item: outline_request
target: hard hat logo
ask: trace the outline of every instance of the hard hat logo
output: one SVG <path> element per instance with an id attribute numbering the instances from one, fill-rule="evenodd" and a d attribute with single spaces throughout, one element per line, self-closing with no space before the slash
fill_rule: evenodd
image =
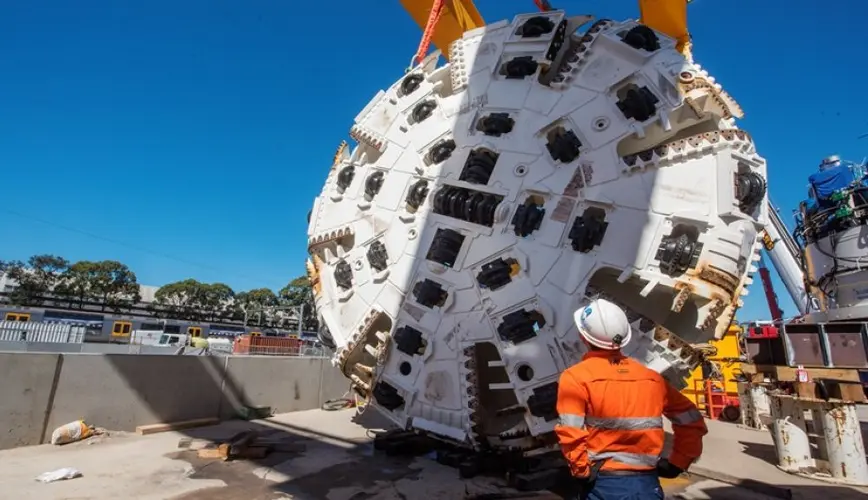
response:
<path id="1" fill-rule="evenodd" d="M 632 330 L 625 312 L 617 305 L 605 299 L 595 299 L 589 304 L 574 313 L 574 319 L 580 335 L 591 345 L 604 349 L 618 349 L 630 341 Z"/>

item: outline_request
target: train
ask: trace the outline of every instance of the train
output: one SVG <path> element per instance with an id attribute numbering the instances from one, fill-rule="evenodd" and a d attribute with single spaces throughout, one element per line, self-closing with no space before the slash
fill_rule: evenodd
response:
<path id="1" fill-rule="evenodd" d="M 317 332 L 303 332 L 278 328 L 214 322 L 173 319 L 109 312 L 71 310 L 53 307 L 25 307 L 8 304 L 0 304 L 0 319 L 7 321 L 34 322 L 81 325 L 85 327 L 85 342 L 128 344 L 136 332 L 148 332 L 186 335 L 190 338 L 207 338 L 211 337 L 234 338 L 243 335 L 300 338 L 315 337 Z"/>

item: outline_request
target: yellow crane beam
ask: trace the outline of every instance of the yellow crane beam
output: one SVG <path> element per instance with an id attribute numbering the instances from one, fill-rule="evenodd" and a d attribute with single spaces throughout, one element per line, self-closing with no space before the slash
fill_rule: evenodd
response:
<path id="1" fill-rule="evenodd" d="M 690 0 L 639 0 L 640 22 L 676 40 L 680 51 L 690 58 L 690 38 L 687 27 L 687 5 Z M 444 0 L 443 10 L 432 36 L 432 42 L 442 53 L 444 57 L 449 58 L 449 48 L 452 42 L 460 38 L 464 32 L 483 26 L 485 22 L 472 0 Z M 421 29 L 425 30 L 434 2 L 433 0 L 400 0 L 402 5 Z"/>
<path id="2" fill-rule="evenodd" d="M 444 57 L 449 58 L 449 48 L 452 42 L 461 38 L 465 32 L 485 25 L 484 21 L 472 0 L 444 0 L 443 10 L 432 36 L 432 42 L 442 53 Z M 424 30 L 434 3 L 433 0 L 400 0 L 403 6 L 417 24 Z"/>
<path id="3" fill-rule="evenodd" d="M 690 45 L 690 36 L 688 31 L 687 14 L 687 5 L 690 0 L 639 0 L 640 19 L 641 23 L 672 38 L 677 41 L 677 49 L 691 60 Z"/>

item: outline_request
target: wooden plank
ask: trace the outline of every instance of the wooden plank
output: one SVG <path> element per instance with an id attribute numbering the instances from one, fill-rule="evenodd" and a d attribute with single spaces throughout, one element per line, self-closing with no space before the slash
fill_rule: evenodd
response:
<path id="1" fill-rule="evenodd" d="M 137 434 L 142 435 L 146 435 L 163 432 L 187 429 L 192 428 L 219 424 L 219 419 L 215 418 L 204 418 L 170 423 L 166 423 L 137 426 L 136 429 Z"/>
<path id="2" fill-rule="evenodd" d="M 224 458 L 221 450 L 217 448 L 207 448 L 205 449 L 201 449 L 197 451 L 198 457 L 204 459 L 213 459 Z"/>
<path id="3" fill-rule="evenodd" d="M 850 382 L 860 382 L 859 374 L 859 370 L 855 369 L 839 368 L 804 368 L 811 380 L 818 379 L 825 379 Z M 780 381 L 797 381 L 797 369 L 793 367 L 782 366 L 762 365 L 744 364 L 742 368 L 743 373 L 748 374 L 767 374 Z"/>
<path id="4" fill-rule="evenodd" d="M 830 404 L 844 404 L 846 405 L 859 404 L 858 402 L 833 398 L 827 400 L 818 398 L 800 397 L 795 394 L 769 393 L 769 397 L 774 398 L 779 398 L 792 399 L 804 403 L 818 405 L 827 407 Z"/>

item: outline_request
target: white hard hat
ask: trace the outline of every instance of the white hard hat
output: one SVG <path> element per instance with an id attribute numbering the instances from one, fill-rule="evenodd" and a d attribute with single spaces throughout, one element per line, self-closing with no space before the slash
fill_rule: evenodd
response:
<path id="1" fill-rule="evenodd" d="M 574 319 L 580 335 L 592 345 L 603 349 L 614 350 L 619 349 L 630 341 L 632 332 L 626 313 L 617 305 L 605 299 L 596 299 L 574 312 Z"/>

